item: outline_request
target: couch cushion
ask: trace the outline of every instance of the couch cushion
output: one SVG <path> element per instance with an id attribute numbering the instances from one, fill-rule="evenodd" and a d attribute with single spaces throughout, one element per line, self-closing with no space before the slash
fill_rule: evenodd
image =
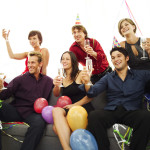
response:
<path id="1" fill-rule="evenodd" d="M 15 136 L 17 135 L 22 136 L 24 136 L 27 131 L 28 127 L 27 125 L 23 124 L 15 124 L 17 125 L 9 124 L 2 124 L 3 128 L 3 131 L 7 133 L 8 134 Z"/>
<path id="2" fill-rule="evenodd" d="M 29 126 L 24 124 L 17 124 L 13 126 L 11 125 L 13 124 L 5 124 L 1 125 L 3 126 L 3 131 L 10 135 L 15 136 L 25 136 L 25 132 L 26 133 Z M 54 132 L 52 126 L 52 124 L 47 124 L 44 134 L 44 135 L 49 136 L 57 136 Z"/>
<path id="3" fill-rule="evenodd" d="M 97 96 L 95 97 L 94 97 L 92 101 L 92 105 L 93 105 L 95 109 L 103 109 L 107 103 L 106 96 L 106 92 L 105 91 L 101 93 Z"/>

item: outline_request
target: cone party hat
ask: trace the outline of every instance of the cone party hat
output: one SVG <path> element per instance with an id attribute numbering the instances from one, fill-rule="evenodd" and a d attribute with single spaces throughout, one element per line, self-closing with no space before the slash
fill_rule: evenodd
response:
<path id="1" fill-rule="evenodd" d="M 118 41 L 114 35 L 113 41 L 112 48 L 117 47 L 121 47 Z"/>
<path id="2" fill-rule="evenodd" d="M 81 24 L 79 17 L 79 14 L 77 14 L 77 16 L 75 24 Z"/>

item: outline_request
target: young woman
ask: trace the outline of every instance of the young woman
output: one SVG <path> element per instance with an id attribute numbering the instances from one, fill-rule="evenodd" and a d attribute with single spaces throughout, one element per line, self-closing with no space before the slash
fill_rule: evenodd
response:
<path id="1" fill-rule="evenodd" d="M 136 30 L 137 28 L 135 24 L 132 20 L 128 18 L 124 18 L 119 21 L 118 26 L 119 34 L 120 32 L 121 36 L 125 37 L 125 41 L 120 42 L 121 47 L 125 48 L 128 52 L 129 56 L 129 62 L 128 60 L 129 66 L 129 67 L 133 69 L 137 69 L 150 70 L 150 38 L 146 38 L 146 44 L 144 46 L 146 59 L 142 59 L 143 55 L 143 50 L 141 46 L 140 47 L 141 38 L 136 36 Z M 149 82 L 146 87 L 145 92 L 149 92 L 150 94 L 150 82 Z"/>
<path id="2" fill-rule="evenodd" d="M 85 92 L 83 92 L 77 87 L 82 84 L 81 76 L 81 72 L 78 67 L 78 62 L 76 57 L 74 53 L 69 51 L 67 51 L 63 53 L 61 58 L 61 62 L 65 71 L 65 77 L 62 81 L 62 79 L 60 76 L 56 76 L 53 81 L 54 85 L 54 87 L 53 92 L 55 96 L 59 96 L 61 94 L 64 96 L 68 96 L 72 100 L 72 104 L 70 105 L 65 106 L 64 108 L 56 107 L 53 110 L 54 130 L 57 134 L 60 140 L 62 146 L 64 150 L 71 150 L 70 144 L 69 144 L 71 132 L 70 128 L 67 122 L 66 117 L 68 111 L 72 106 L 79 105 L 83 106 L 87 111 L 88 112 L 89 112 L 94 109 L 91 103 L 89 103 L 92 99 L 87 97 Z M 60 87 L 60 84 L 62 83 L 64 87 Z"/>
<path id="3" fill-rule="evenodd" d="M 42 40 L 42 36 L 40 32 L 36 30 L 34 30 L 30 32 L 28 36 L 28 39 L 30 43 L 34 50 L 34 51 L 38 51 L 42 53 L 43 60 L 43 64 L 42 71 L 41 69 L 42 74 L 46 74 L 47 70 L 47 68 L 49 60 L 49 52 L 47 48 L 40 48 L 43 38 Z M 28 52 L 18 53 L 13 53 L 13 52 L 10 45 L 8 38 L 9 36 L 9 32 L 11 31 L 8 31 L 8 34 L 4 28 L 2 31 L 2 35 L 3 37 L 6 41 L 7 50 L 10 58 L 19 60 L 24 59 L 26 59 L 25 64 L 26 65 L 25 69 L 22 74 L 23 74 L 28 71 L 27 63 L 28 61 Z"/>
<path id="4" fill-rule="evenodd" d="M 100 44 L 96 39 L 88 38 L 88 34 L 86 28 L 84 26 L 80 25 L 74 25 L 72 28 L 72 34 L 75 40 L 75 42 L 71 45 L 70 50 L 70 51 L 74 52 L 80 64 L 84 66 L 86 65 L 86 60 L 87 54 L 92 60 L 94 69 L 92 73 L 91 80 L 93 84 L 96 82 L 108 72 L 110 72 L 112 71 L 111 67 L 110 67 L 106 56 Z M 90 42 L 88 46 L 86 46 L 84 42 L 87 38 Z"/>

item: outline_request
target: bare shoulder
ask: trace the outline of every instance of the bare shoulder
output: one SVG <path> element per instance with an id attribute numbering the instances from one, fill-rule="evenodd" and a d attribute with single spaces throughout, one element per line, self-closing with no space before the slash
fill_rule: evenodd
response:
<path id="1" fill-rule="evenodd" d="M 23 52 L 23 55 L 26 57 L 28 57 L 29 52 Z"/>
<path id="2" fill-rule="evenodd" d="M 150 38 L 146 38 L 148 42 L 150 42 Z"/>
<path id="3" fill-rule="evenodd" d="M 41 49 L 42 53 L 48 54 L 49 52 L 47 48 L 43 48 Z"/>
<path id="4" fill-rule="evenodd" d="M 121 47 L 125 48 L 125 41 L 121 41 L 120 44 Z"/>

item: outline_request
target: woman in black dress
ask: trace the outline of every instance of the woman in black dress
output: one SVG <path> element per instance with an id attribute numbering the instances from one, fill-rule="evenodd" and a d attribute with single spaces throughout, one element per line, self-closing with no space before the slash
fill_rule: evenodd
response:
<path id="1" fill-rule="evenodd" d="M 88 113 L 92 110 L 94 109 L 91 103 L 89 102 L 93 99 L 87 97 L 85 92 L 82 91 L 77 87 L 82 84 L 81 76 L 81 72 L 78 67 L 78 62 L 76 57 L 74 53 L 69 51 L 67 51 L 63 53 L 61 58 L 61 62 L 65 71 L 65 77 L 62 81 L 62 78 L 59 76 L 55 77 L 53 81 L 54 85 L 54 87 L 53 92 L 55 96 L 60 96 L 60 94 L 63 96 L 68 96 L 72 100 L 72 104 L 70 105 L 65 106 L 64 108 L 56 107 L 53 110 L 54 130 L 57 134 L 60 140 L 63 149 L 67 150 L 71 150 L 70 144 L 69 144 L 71 132 L 70 128 L 67 122 L 66 116 L 69 109 L 74 106 L 78 105 L 82 106 L 86 109 Z M 60 87 L 60 84 L 62 83 L 64 87 Z"/>
<path id="2" fill-rule="evenodd" d="M 136 30 L 137 28 L 135 24 L 132 20 L 128 18 L 124 18 L 119 21 L 118 26 L 119 34 L 120 32 L 121 36 L 125 38 L 125 41 L 120 42 L 121 47 L 123 47 L 128 51 L 129 57 L 129 61 L 128 63 L 130 68 L 139 70 L 150 70 L 150 38 L 146 38 L 146 44 L 144 46 L 146 59 L 143 59 L 143 50 L 141 46 L 140 45 L 141 41 L 141 37 L 137 37 L 136 34 Z M 144 91 L 150 93 L 150 82 L 148 82 L 146 87 Z"/>

